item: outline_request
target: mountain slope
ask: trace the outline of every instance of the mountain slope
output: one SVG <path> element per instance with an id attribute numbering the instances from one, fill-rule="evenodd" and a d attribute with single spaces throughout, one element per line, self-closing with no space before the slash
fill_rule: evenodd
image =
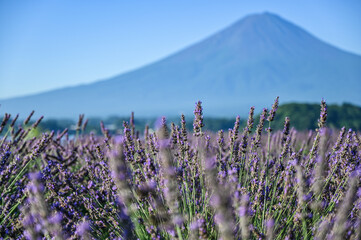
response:
<path id="1" fill-rule="evenodd" d="M 92 116 L 101 116 L 114 114 L 124 115 L 134 110 L 137 115 L 146 116 L 165 114 L 171 115 L 183 112 L 189 113 L 198 99 L 203 100 L 206 114 L 217 116 L 233 115 L 246 113 L 251 105 L 258 107 L 269 106 L 276 96 L 280 96 L 282 102 L 294 101 L 319 102 L 323 97 L 330 103 L 340 103 L 344 101 L 361 105 L 361 98 L 359 94 L 361 73 L 361 57 L 341 50 L 319 40 L 302 29 L 273 14 L 264 13 L 249 16 L 202 41 L 159 61 L 136 70 L 102 81 L 91 84 L 61 89 L 30 96 L 0 101 L 2 105 L 0 111 L 25 113 L 33 109 L 42 114 L 52 117 L 75 117 L 79 112 Z"/>

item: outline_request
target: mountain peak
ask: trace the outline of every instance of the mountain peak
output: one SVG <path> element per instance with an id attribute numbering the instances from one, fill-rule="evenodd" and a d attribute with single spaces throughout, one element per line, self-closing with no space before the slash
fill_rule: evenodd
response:
<path id="1" fill-rule="evenodd" d="M 247 23 L 248 24 L 259 24 L 263 22 L 275 21 L 276 22 L 289 22 L 278 15 L 270 12 L 264 11 L 266 12 L 251 14 L 246 16 L 237 21 L 234 25 L 243 24 Z"/>
<path id="2" fill-rule="evenodd" d="M 259 108 L 267 106 L 278 95 L 283 102 L 297 101 L 308 102 L 317 102 L 324 98 L 330 103 L 340 103 L 345 101 L 361 105 L 361 98 L 359 93 L 361 72 L 361 57 L 338 49 L 321 41 L 296 25 L 272 13 L 265 12 L 247 16 L 225 29 L 191 46 L 168 57 L 139 69 L 93 84 L 48 92 L 32 96 L 7 100 L 3 100 L 1 111 L 26 113 L 33 109 L 42 114 L 53 117 L 73 116 L 77 113 L 84 113 L 90 116 L 105 116 L 113 114 L 125 115 L 132 111 L 136 112 L 138 116 L 171 115 L 181 113 L 191 113 L 193 104 L 196 100 L 202 100 L 207 113 L 216 116 L 229 116 L 248 112 L 249 107 L 253 105 Z"/>
<path id="3" fill-rule="evenodd" d="M 278 15 L 273 13 L 268 12 L 264 12 L 262 13 L 252 14 L 245 17 L 241 19 L 231 26 L 230 28 L 239 28 L 243 30 L 250 29 L 253 31 L 257 30 L 257 31 L 274 29 L 285 28 L 283 29 L 291 28 L 296 29 L 294 28 L 300 29 L 300 28 L 288 21 L 282 18 Z"/>
<path id="4" fill-rule="evenodd" d="M 281 18 L 280 16 L 274 13 L 266 11 L 265 11 L 261 13 L 258 13 L 250 14 L 243 18 L 243 20 L 247 19 L 248 18 L 256 18 L 260 19 L 273 18 L 279 18 L 277 19 Z"/>

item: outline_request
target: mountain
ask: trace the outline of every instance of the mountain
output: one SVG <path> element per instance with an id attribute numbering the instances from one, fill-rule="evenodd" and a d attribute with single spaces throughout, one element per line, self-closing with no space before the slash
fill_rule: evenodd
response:
<path id="1" fill-rule="evenodd" d="M 203 100 L 204 113 L 210 116 L 233 116 L 237 114 L 246 114 L 250 106 L 267 107 L 271 105 L 275 97 L 279 96 L 282 103 L 294 101 L 301 102 L 319 102 L 323 98 L 329 103 L 337 103 L 348 102 L 361 105 L 361 56 L 340 50 L 318 39 L 299 27 L 274 14 L 264 13 L 248 16 L 219 32 L 166 58 L 133 71 L 122 74 L 109 79 L 85 85 L 60 89 L 29 96 L 0 100 L 0 111 L 5 112 L 26 114 L 33 109 L 49 117 L 76 117 L 80 112 L 90 116 L 127 115 L 133 110 L 139 116 L 177 115 L 182 112 L 189 113 L 193 110 L 195 101 Z"/>

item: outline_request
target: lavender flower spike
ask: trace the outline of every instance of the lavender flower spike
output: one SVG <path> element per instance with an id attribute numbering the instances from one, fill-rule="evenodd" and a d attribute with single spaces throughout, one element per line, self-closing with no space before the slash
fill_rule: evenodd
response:
<path id="1" fill-rule="evenodd" d="M 199 100 L 196 104 L 196 106 L 194 112 L 195 117 L 193 125 L 194 132 L 194 136 L 201 136 L 203 135 L 202 130 L 203 125 L 204 127 L 203 120 L 203 116 L 202 102 L 200 101 Z"/>

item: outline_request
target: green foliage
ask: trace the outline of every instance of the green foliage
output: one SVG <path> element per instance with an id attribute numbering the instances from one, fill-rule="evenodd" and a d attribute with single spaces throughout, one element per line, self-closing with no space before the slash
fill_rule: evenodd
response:
<path id="1" fill-rule="evenodd" d="M 276 114 L 275 123 L 272 124 L 275 129 L 282 129 L 285 117 L 290 116 L 291 126 L 299 130 L 313 129 L 317 128 L 317 119 L 319 118 L 320 106 L 319 104 L 310 104 L 289 103 L 280 106 Z M 331 128 L 340 128 L 344 126 L 347 128 L 351 128 L 354 130 L 361 130 L 361 107 L 356 106 L 348 103 L 345 103 L 341 105 L 328 105 L 327 112 L 328 110 L 327 122 L 327 126 Z"/>
<path id="2" fill-rule="evenodd" d="M 317 119 L 319 118 L 320 106 L 319 104 L 288 103 L 279 106 L 274 122 L 272 124 L 272 128 L 276 130 L 282 129 L 283 127 L 285 117 L 290 116 L 291 126 L 298 130 L 317 129 Z M 347 103 L 340 105 L 328 105 L 327 127 L 332 128 L 341 128 L 344 126 L 358 131 L 361 130 L 361 107 Z M 222 118 L 210 117 L 204 116 L 204 129 L 210 131 L 214 132 L 221 129 L 226 131 L 233 127 L 236 117 Z M 46 131 L 63 131 L 65 128 L 69 128 L 69 134 L 75 134 L 74 130 L 71 126 L 76 126 L 76 121 L 65 119 L 50 119 L 43 121 L 40 125 L 40 129 Z M 112 116 L 103 120 L 106 127 L 107 126 L 114 126 L 110 129 L 110 133 L 120 133 L 123 121 L 129 121 L 129 117 L 124 117 Z M 146 125 L 154 129 L 156 124 L 157 118 L 136 118 L 135 121 L 136 130 L 141 134 L 143 134 Z M 102 119 L 98 118 L 90 118 L 84 133 L 88 133 L 92 132 L 101 136 L 101 132 L 99 123 Z M 172 118 L 168 118 L 168 123 L 175 122 L 173 123 L 180 124 L 180 118 L 176 117 Z M 187 118 L 187 130 L 191 130 L 193 127 L 192 119 Z M 246 120 L 246 115 L 241 120 L 241 127 L 244 127 Z M 255 124 L 258 124 L 259 115 L 255 117 Z M 258 113 L 262 110 L 258 109 Z"/>

